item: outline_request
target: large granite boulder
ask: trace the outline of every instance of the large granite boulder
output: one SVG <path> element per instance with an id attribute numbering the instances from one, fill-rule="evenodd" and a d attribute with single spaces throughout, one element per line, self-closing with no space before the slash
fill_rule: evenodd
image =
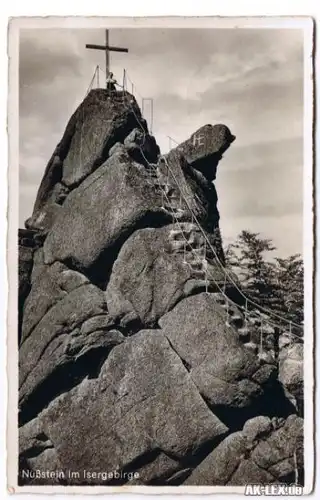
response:
<path id="1" fill-rule="evenodd" d="M 249 418 L 266 412 L 270 415 L 287 415 L 295 410 L 278 386 L 276 365 L 259 359 L 251 350 L 245 348 L 241 342 L 236 328 L 231 325 L 227 317 L 225 309 L 216 300 L 218 295 L 214 293 L 201 293 L 182 300 L 169 312 L 158 321 L 162 330 L 175 350 L 190 372 L 190 376 L 201 394 L 215 414 L 227 425 L 233 429 L 241 428 L 244 422 Z"/>
<path id="2" fill-rule="evenodd" d="M 146 139 L 145 154 L 149 161 L 156 161 L 159 149 L 154 139 L 149 136 L 146 121 L 142 118 L 140 110 L 135 99 L 131 94 L 121 92 L 115 93 L 112 99 L 105 89 L 93 89 L 86 97 L 69 120 L 64 134 L 60 142 L 57 146 L 46 168 L 36 199 L 32 217 L 26 221 L 26 228 L 45 231 L 49 230 L 58 216 L 68 194 L 108 158 L 109 151 L 116 142 L 123 143 L 126 137 L 136 128 L 143 129 Z"/>
<path id="3" fill-rule="evenodd" d="M 206 178 L 212 181 L 216 176 L 216 168 L 223 154 L 229 147 L 235 139 L 235 137 L 227 126 L 222 124 L 217 124 L 213 126 L 208 124 L 203 126 L 191 135 L 191 137 L 179 145 L 175 149 L 183 154 L 189 164 L 204 174 Z"/>
<path id="4" fill-rule="evenodd" d="M 28 420 L 42 408 L 56 395 L 70 387 L 90 372 L 94 372 L 101 359 L 105 359 L 112 347 L 122 341 L 123 337 L 121 333 L 116 330 L 113 321 L 107 313 L 107 306 L 103 292 L 92 284 L 86 283 L 65 294 L 49 308 L 22 343 L 19 352 L 19 376 L 20 382 L 19 397 L 22 421 Z M 90 365 L 90 359 L 96 365 Z"/>
<path id="5" fill-rule="evenodd" d="M 28 297 L 25 304 L 24 313 L 24 318 L 22 328 L 22 342 L 29 336 L 31 332 L 51 307 L 70 293 L 70 292 L 83 285 L 89 283 L 88 278 L 78 272 L 68 269 L 63 263 L 56 262 L 50 266 L 40 266 L 41 271 L 35 278 L 33 270 L 33 283 Z M 35 263 L 35 269 L 37 264 Z"/>
<path id="6" fill-rule="evenodd" d="M 201 486 L 217 485 L 240 486 L 251 484 L 276 484 L 285 483 L 292 484 L 296 482 L 302 485 L 303 477 L 303 420 L 295 415 L 291 415 L 285 421 L 277 419 L 270 420 L 266 417 L 257 417 L 246 422 L 243 430 L 232 434 L 225 438 L 194 470 L 184 483 L 184 485 Z"/>
<path id="7" fill-rule="evenodd" d="M 222 268 L 216 265 L 215 258 L 207 263 L 204 260 L 205 243 L 204 236 L 196 225 L 182 222 L 166 226 L 162 228 L 148 228 L 136 231 L 124 244 L 113 266 L 107 287 L 106 294 L 109 312 L 124 326 L 135 323 L 144 327 L 149 326 L 156 326 L 158 320 L 185 297 L 207 289 L 213 291 L 224 285 L 224 274 Z"/>
<path id="8" fill-rule="evenodd" d="M 208 443 L 216 443 L 224 436 L 228 429 L 210 410 L 200 395 L 187 370 L 160 330 L 146 330 L 140 332 L 112 350 L 108 358 L 102 366 L 96 378 L 86 378 L 76 387 L 56 398 L 39 416 L 40 422 L 35 423 L 30 428 L 41 426 L 43 434 L 54 444 L 63 471 L 72 470 L 80 472 L 80 478 L 72 480 L 71 484 L 103 484 L 107 481 L 101 478 L 91 479 L 84 476 L 84 471 L 138 471 L 142 482 L 148 482 L 170 476 L 178 470 L 185 468 L 185 461 L 197 456 L 199 461 Z"/>
<path id="9" fill-rule="evenodd" d="M 292 398 L 292 400 L 300 414 L 303 415 L 304 395 L 304 368 L 303 343 L 293 343 L 281 349 L 279 356 L 279 379 Z"/>
<path id="10" fill-rule="evenodd" d="M 34 485 L 38 486 L 45 485 L 61 485 L 65 483 L 59 475 L 51 474 L 55 471 L 61 471 L 61 464 L 59 460 L 57 452 L 53 444 L 43 431 L 43 426 L 40 419 L 34 419 L 19 429 L 19 469 L 18 482 L 19 486 L 28 485 Z M 51 477 L 42 477 L 46 472 L 50 473 Z"/>
<path id="11" fill-rule="evenodd" d="M 303 426 L 298 414 L 303 399 L 302 348 L 289 345 L 280 347 L 278 367 L 274 359 L 257 353 L 255 343 L 261 336 L 263 322 L 252 321 L 247 329 L 248 317 L 243 314 L 244 303 L 231 280 L 226 280 L 216 192 L 214 184 L 218 162 L 235 138 L 225 125 L 206 125 L 166 155 L 161 155 L 134 98 L 126 92 L 110 92 L 99 89 L 90 92 L 71 118 L 48 164 L 39 190 L 32 217 L 27 221 L 20 258 L 20 283 L 22 334 L 19 356 L 20 485 L 121 485 L 125 484 L 174 485 L 235 485 L 303 480 Z M 59 476 L 36 476 L 40 470 L 61 471 Z M 31 230 L 38 231 L 35 239 Z"/>
<path id="12" fill-rule="evenodd" d="M 37 251 L 38 245 L 36 238 L 37 233 L 34 231 L 23 229 L 19 229 L 18 234 L 18 291 L 19 323 L 18 327 L 19 333 L 19 342 L 20 340 L 25 302 L 31 289 L 32 275 L 34 264 L 34 255 Z"/>
<path id="13" fill-rule="evenodd" d="M 106 280 L 108 262 L 112 261 L 112 251 L 117 251 L 125 239 L 137 228 L 164 223 L 165 215 L 161 207 L 161 199 L 153 187 L 148 181 L 145 171 L 145 167 L 133 161 L 123 147 L 119 152 L 114 154 L 100 167 L 82 182 L 80 186 L 72 191 L 65 202 L 60 213 L 46 239 L 44 245 L 44 260 L 46 264 L 50 264 L 57 260 L 70 264 L 70 267 L 86 272 L 98 267 L 100 276 L 101 272 Z M 109 251 L 106 262 L 102 262 L 104 255 Z M 65 238 L 66 234 L 72 233 L 72 238 Z"/>

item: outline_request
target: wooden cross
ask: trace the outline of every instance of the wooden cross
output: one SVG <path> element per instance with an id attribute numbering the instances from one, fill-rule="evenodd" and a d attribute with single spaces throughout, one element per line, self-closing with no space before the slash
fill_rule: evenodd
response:
<path id="1" fill-rule="evenodd" d="M 124 52 L 128 53 L 128 49 L 126 48 L 117 47 L 113 46 L 109 46 L 109 30 L 106 30 L 106 41 L 105 45 L 87 44 L 86 43 L 86 48 L 90 49 L 101 50 L 105 51 L 106 57 L 106 78 L 108 78 L 110 69 L 110 51 L 119 52 Z"/>

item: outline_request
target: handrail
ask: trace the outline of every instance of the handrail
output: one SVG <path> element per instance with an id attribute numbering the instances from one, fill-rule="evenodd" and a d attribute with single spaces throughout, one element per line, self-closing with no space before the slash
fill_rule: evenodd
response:
<path id="1" fill-rule="evenodd" d="M 235 287 L 240 294 L 245 300 L 256 308 L 277 319 L 288 324 L 293 326 L 298 329 L 303 330 L 302 326 L 292 321 L 273 312 L 257 303 L 245 295 L 244 293 L 229 274 L 227 270 L 223 265 L 217 255 L 215 250 L 208 239 L 206 234 L 203 229 L 184 194 L 180 189 L 179 183 L 174 173 L 170 167 L 165 156 L 161 155 L 161 158 L 165 161 L 168 170 L 171 174 L 179 190 L 180 194 L 184 200 L 190 212 L 196 223 L 203 235 L 206 241 L 213 253 L 218 263 L 227 277 L 228 277 L 230 281 Z M 130 106 L 136 118 L 136 119 L 142 130 L 145 137 L 145 132 L 130 102 L 129 101 L 129 106 Z M 154 166 L 148 161 L 143 152 L 140 146 L 139 146 L 141 153 L 148 164 L 152 167 Z M 291 335 L 295 336 L 300 339 L 300 335 L 296 335 L 291 332 Z M 237 307 L 240 306 L 236 303 Z"/>
<path id="2" fill-rule="evenodd" d="M 221 262 L 215 250 L 207 236 L 184 193 L 174 172 L 171 168 L 166 157 L 162 154 L 160 158 L 164 160 L 168 171 L 171 175 L 179 191 L 181 199 L 185 202 L 192 219 L 202 234 L 205 243 L 211 250 L 215 258 L 215 261 L 222 270 L 226 279 L 230 282 L 245 300 L 245 307 L 235 302 L 226 295 L 225 290 L 221 288 L 219 284 L 211 274 L 210 271 L 208 274 L 211 279 L 225 298 L 238 308 L 245 311 L 245 316 L 247 312 L 248 303 L 260 312 L 259 313 L 263 312 L 268 315 L 268 319 L 264 319 L 265 322 L 271 326 L 284 330 L 284 326 L 280 326 L 269 318 L 275 318 L 282 323 L 289 325 L 290 332 L 286 332 L 292 336 L 303 340 L 301 336 L 295 334 L 290 330 L 293 325 L 296 329 L 303 330 L 302 326 L 264 307 L 257 303 L 245 294 L 235 281 L 232 276 Z M 143 132 L 143 138 L 142 147 L 146 138 L 146 132 L 129 99 L 124 91 L 123 96 L 134 115 L 138 124 Z M 140 144 L 138 146 L 143 157 L 147 164 L 153 169 L 156 167 L 146 158 Z M 162 195 L 164 195 L 170 208 L 173 208 L 165 191 L 160 187 L 162 191 Z M 97 67 L 88 90 L 85 96 L 86 97 L 91 89 L 97 69 Z M 172 214 L 173 219 L 180 229 L 181 229 L 180 221 Z M 181 231 L 188 246 L 189 246 L 194 254 L 194 250 L 186 239 L 182 229 Z M 250 312 L 257 317 L 261 317 L 255 310 Z"/>

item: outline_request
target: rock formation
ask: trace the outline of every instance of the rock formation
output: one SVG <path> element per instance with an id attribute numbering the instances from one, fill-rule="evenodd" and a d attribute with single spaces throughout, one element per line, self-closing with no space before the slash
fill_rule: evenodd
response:
<path id="1" fill-rule="evenodd" d="M 258 355 L 262 317 L 244 315 L 242 298 L 235 285 L 236 278 L 226 279 L 214 180 L 219 160 L 235 139 L 226 125 L 206 125 L 166 155 L 162 155 L 132 94 L 115 93 L 112 97 L 102 89 L 91 91 L 73 115 L 45 170 L 32 215 L 26 222 L 26 230 L 19 231 L 19 299 L 20 325 L 19 386 L 20 463 L 19 484 L 108 485 L 114 484 L 173 485 L 243 485 L 247 483 L 303 482 L 302 347 L 285 343 L 279 355 L 275 355 L 273 328 Z M 61 471 L 52 478 L 35 476 L 37 470 Z"/>

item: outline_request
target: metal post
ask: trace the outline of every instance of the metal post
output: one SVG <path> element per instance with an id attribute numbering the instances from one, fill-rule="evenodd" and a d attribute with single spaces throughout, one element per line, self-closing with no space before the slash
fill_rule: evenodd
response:
<path id="1" fill-rule="evenodd" d="M 99 77 L 100 69 L 99 64 L 97 67 L 97 88 L 100 88 L 99 81 Z"/>
<path id="2" fill-rule="evenodd" d="M 224 274 L 224 280 L 223 289 L 223 293 L 225 296 L 226 288 L 226 271 Z"/>
<path id="3" fill-rule="evenodd" d="M 152 135 L 153 125 L 153 99 L 151 99 L 151 119 L 150 128 L 150 132 Z"/>
<path id="4" fill-rule="evenodd" d="M 126 83 L 126 71 L 124 67 L 123 74 L 123 99 L 125 99 Z"/>
<path id="5" fill-rule="evenodd" d="M 263 323 L 261 320 L 260 333 L 260 354 L 262 354 L 263 350 Z"/>
<path id="6" fill-rule="evenodd" d="M 105 51 L 106 55 L 106 77 L 107 79 L 109 75 L 110 61 L 110 57 L 108 48 L 109 44 L 109 31 L 107 30 L 105 31 L 106 49 Z"/>

